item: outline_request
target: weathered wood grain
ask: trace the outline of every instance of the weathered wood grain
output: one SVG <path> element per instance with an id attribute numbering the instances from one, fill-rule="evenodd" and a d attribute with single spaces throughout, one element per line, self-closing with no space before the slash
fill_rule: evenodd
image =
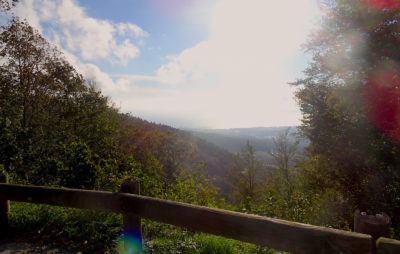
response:
<path id="1" fill-rule="evenodd" d="M 115 212 L 126 214 L 130 213 L 134 215 L 170 224 L 187 228 L 191 230 L 219 235 L 259 245 L 296 253 L 370 253 L 371 245 L 371 236 L 362 234 L 292 222 L 212 208 L 191 205 L 131 194 L 71 189 L 64 189 L 34 186 L 0 184 L 0 199 L 46 204 L 60 206 Z"/>

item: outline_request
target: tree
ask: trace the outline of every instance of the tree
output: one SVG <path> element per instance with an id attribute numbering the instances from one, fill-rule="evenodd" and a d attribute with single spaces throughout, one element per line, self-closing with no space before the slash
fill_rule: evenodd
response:
<path id="1" fill-rule="evenodd" d="M 96 180 L 96 166 L 93 157 L 92 152 L 88 146 L 84 143 L 80 143 L 72 142 L 70 146 L 68 147 L 64 145 L 63 147 L 64 153 L 64 161 L 57 163 L 58 169 L 57 167 L 58 172 L 56 173 L 60 174 L 61 185 L 64 186 L 74 188 L 93 188 Z"/>
<path id="2" fill-rule="evenodd" d="M 321 2 L 325 9 L 321 27 L 311 38 L 305 47 L 314 57 L 305 72 L 305 77 L 293 83 L 298 86 L 297 96 L 303 116 L 301 130 L 310 141 L 308 149 L 310 159 L 320 161 L 312 164 L 317 166 L 312 177 L 323 179 L 324 186 L 314 186 L 316 192 L 323 192 L 333 186 L 343 197 L 342 201 L 348 208 L 344 210 L 342 216 L 346 217 L 351 226 L 352 212 L 357 208 L 373 213 L 384 211 L 390 214 L 397 234 L 400 229 L 400 167 L 400 128 L 398 116 L 400 107 L 398 73 L 400 64 L 399 33 L 400 12 L 388 5 L 381 6 L 372 1 L 329 0 Z"/>
<path id="3" fill-rule="evenodd" d="M 246 147 L 239 153 L 235 156 L 233 168 L 231 169 L 230 174 L 232 190 L 232 197 L 234 202 L 237 206 L 242 208 L 246 211 L 252 212 L 252 203 L 256 196 L 257 189 L 259 186 L 260 180 L 260 176 L 262 165 L 260 161 L 256 159 L 254 150 L 248 141 Z"/>
<path id="4" fill-rule="evenodd" d="M 109 100 L 93 88 L 64 58 L 58 49 L 50 44 L 34 29 L 25 21 L 21 21 L 17 18 L 13 18 L 8 25 L 1 27 L 0 42 L 0 77 L 1 81 L 0 86 L 0 164 L 4 165 L 6 171 L 13 175 L 19 181 L 41 184 L 55 181 L 48 180 L 56 177 L 55 170 L 45 171 L 53 161 L 63 161 L 62 154 L 58 148 L 60 143 L 69 145 L 74 142 L 83 143 L 99 158 L 108 159 L 114 157 L 116 149 L 119 130 L 120 118 L 118 111 L 109 104 Z"/>
<path id="5" fill-rule="evenodd" d="M 59 57 L 59 52 L 48 44 L 36 31 L 25 22 L 13 18 L 9 24 L 1 28 L 0 43 L 0 54 L 2 61 L 0 66 L 1 77 L 5 81 L 1 83 L 0 108 L 2 112 L 2 138 L 0 142 L 6 152 L 0 161 L 5 165 L 7 171 L 11 171 L 26 179 L 30 177 L 28 172 L 38 172 L 40 168 L 40 161 L 46 153 L 45 149 L 51 147 L 56 142 L 47 142 L 55 137 L 54 133 L 60 126 L 56 124 L 58 120 L 63 118 L 61 106 L 65 103 L 57 103 L 58 107 L 54 107 L 54 100 L 65 98 L 67 102 L 73 93 L 78 93 L 84 90 L 82 86 L 83 80 L 67 62 Z M 59 114 L 53 114 L 55 110 Z M 30 170 L 26 169 L 29 164 Z"/>
<path id="6" fill-rule="evenodd" d="M 289 185 L 292 179 L 290 169 L 294 162 L 297 154 L 298 146 L 299 142 L 297 139 L 293 142 L 290 141 L 290 128 L 287 128 L 285 131 L 273 139 L 274 146 L 270 154 L 275 164 L 275 168 L 277 169 L 277 173 L 283 177 L 285 182 Z"/>
<path id="7" fill-rule="evenodd" d="M 293 208 L 294 204 L 293 193 L 294 195 L 296 173 L 293 168 L 297 154 L 298 146 L 299 142 L 297 139 L 293 142 L 290 141 L 290 128 L 288 128 L 283 132 L 273 139 L 274 146 L 270 154 L 272 158 L 274 163 L 273 167 L 273 175 L 270 177 L 274 180 L 268 184 L 274 185 L 275 190 L 279 192 L 284 201 L 284 205 L 283 209 L 289 213 Z"/>
<path id="8" fill-rule="evenodd" d="M 186 169 L 181 169 L 177 175 L 175 182 L 171 185 L 166 194 L 168 199 L 182 202 L 204 206 L 209 206 L 213 207 L 217 206 L 217 202 L 216 198 L 218 195 L 218 191 L 216 187 L 212 184 L 209 177 L 205 174 L 204 169 L 205 168 L 194 171 L 190 171 Z M 200 165 L 200 167 L 204 167 L 204 165 Z"/>
<path id="9" fill-rule="evenodd" d="M 6 0 L 0 0 L 0 11 L 6 12 L 11 10 L 11 8 L 15 6 L 18 1 L 19 0 L 10 0 L 12 1 Z"/>

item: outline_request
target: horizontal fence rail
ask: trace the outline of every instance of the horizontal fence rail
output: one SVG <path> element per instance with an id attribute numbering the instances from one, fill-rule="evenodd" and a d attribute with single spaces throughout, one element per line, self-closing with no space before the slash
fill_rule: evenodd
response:
<path id="1" fill-rule="evenodd" d="M 377 253 L 380 254 L 399 254 L 400 252 L 400 241 L 392 239 L 381 237 L 377 240 L 376 244 L 377 248 Z"/>
<path id="2" fill-rule="evenodd" d="M 363 234 L 304 224 L 235 212 L 212 208 L 197 206 L 132 194 L 62 188 L 6 184 L 0 184 L 0 199 L 52 205 L 59 206 L 129 214 L 186 228 L 191 230 L 214 234 L 285 251 L 296 253 L 371 253 L 371 236 Z"/>

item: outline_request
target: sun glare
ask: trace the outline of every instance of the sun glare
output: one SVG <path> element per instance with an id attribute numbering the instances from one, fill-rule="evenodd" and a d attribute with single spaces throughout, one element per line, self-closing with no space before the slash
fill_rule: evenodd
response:
<path id="1" fill-rule="evenodd" d="M 228 127 L 241 127 L 277 125 L 297 125 L 300 114 L 293 99 L 293 91 L 287 83 L 295 79 L 289 66 L 301 51 L 300 45 L 304 43 L 316 17 L 317 9 L 314 2 L 305 0 L 293 2 L 270 2 L 258 0 L 249 2 L 220 0 L 216 2 L 211 12 L 210 25 L 210 37 L 192 47 L 185 50 L 179 55 L 172 58 L 170 62 L 160 68 L 158 74 L 161 79 L 166 79 L 168 83 L 183 89 L 174 96 L 163 99 L 161 111 L 173 108 L 183 108 L 197 117 L 204 120 L 202 126 L 223 128 Z M 298 73 L 303 68 L 298 66 Z"/>

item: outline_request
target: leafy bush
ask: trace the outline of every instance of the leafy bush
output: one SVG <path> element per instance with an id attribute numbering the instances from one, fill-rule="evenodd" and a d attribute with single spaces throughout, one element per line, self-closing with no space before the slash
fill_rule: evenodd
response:
<path id="1" fill-rule="evenodd" d="M 96 212 L 84 210 L 58 207 L 43 205 L 38 205 L 14 202 L 11 202 L 10 223 L 10 236 L 12 239 L 21 238 L 26 238 L 40 244 L 56 245 L 66 249 L 77 250 L 84 250 L 88 252 L 99 252 L 112 251 L 115 244 L 115 240 L 121 233 L 121 228 L 122 222 L 121 215 L 110 213 Z"/>

